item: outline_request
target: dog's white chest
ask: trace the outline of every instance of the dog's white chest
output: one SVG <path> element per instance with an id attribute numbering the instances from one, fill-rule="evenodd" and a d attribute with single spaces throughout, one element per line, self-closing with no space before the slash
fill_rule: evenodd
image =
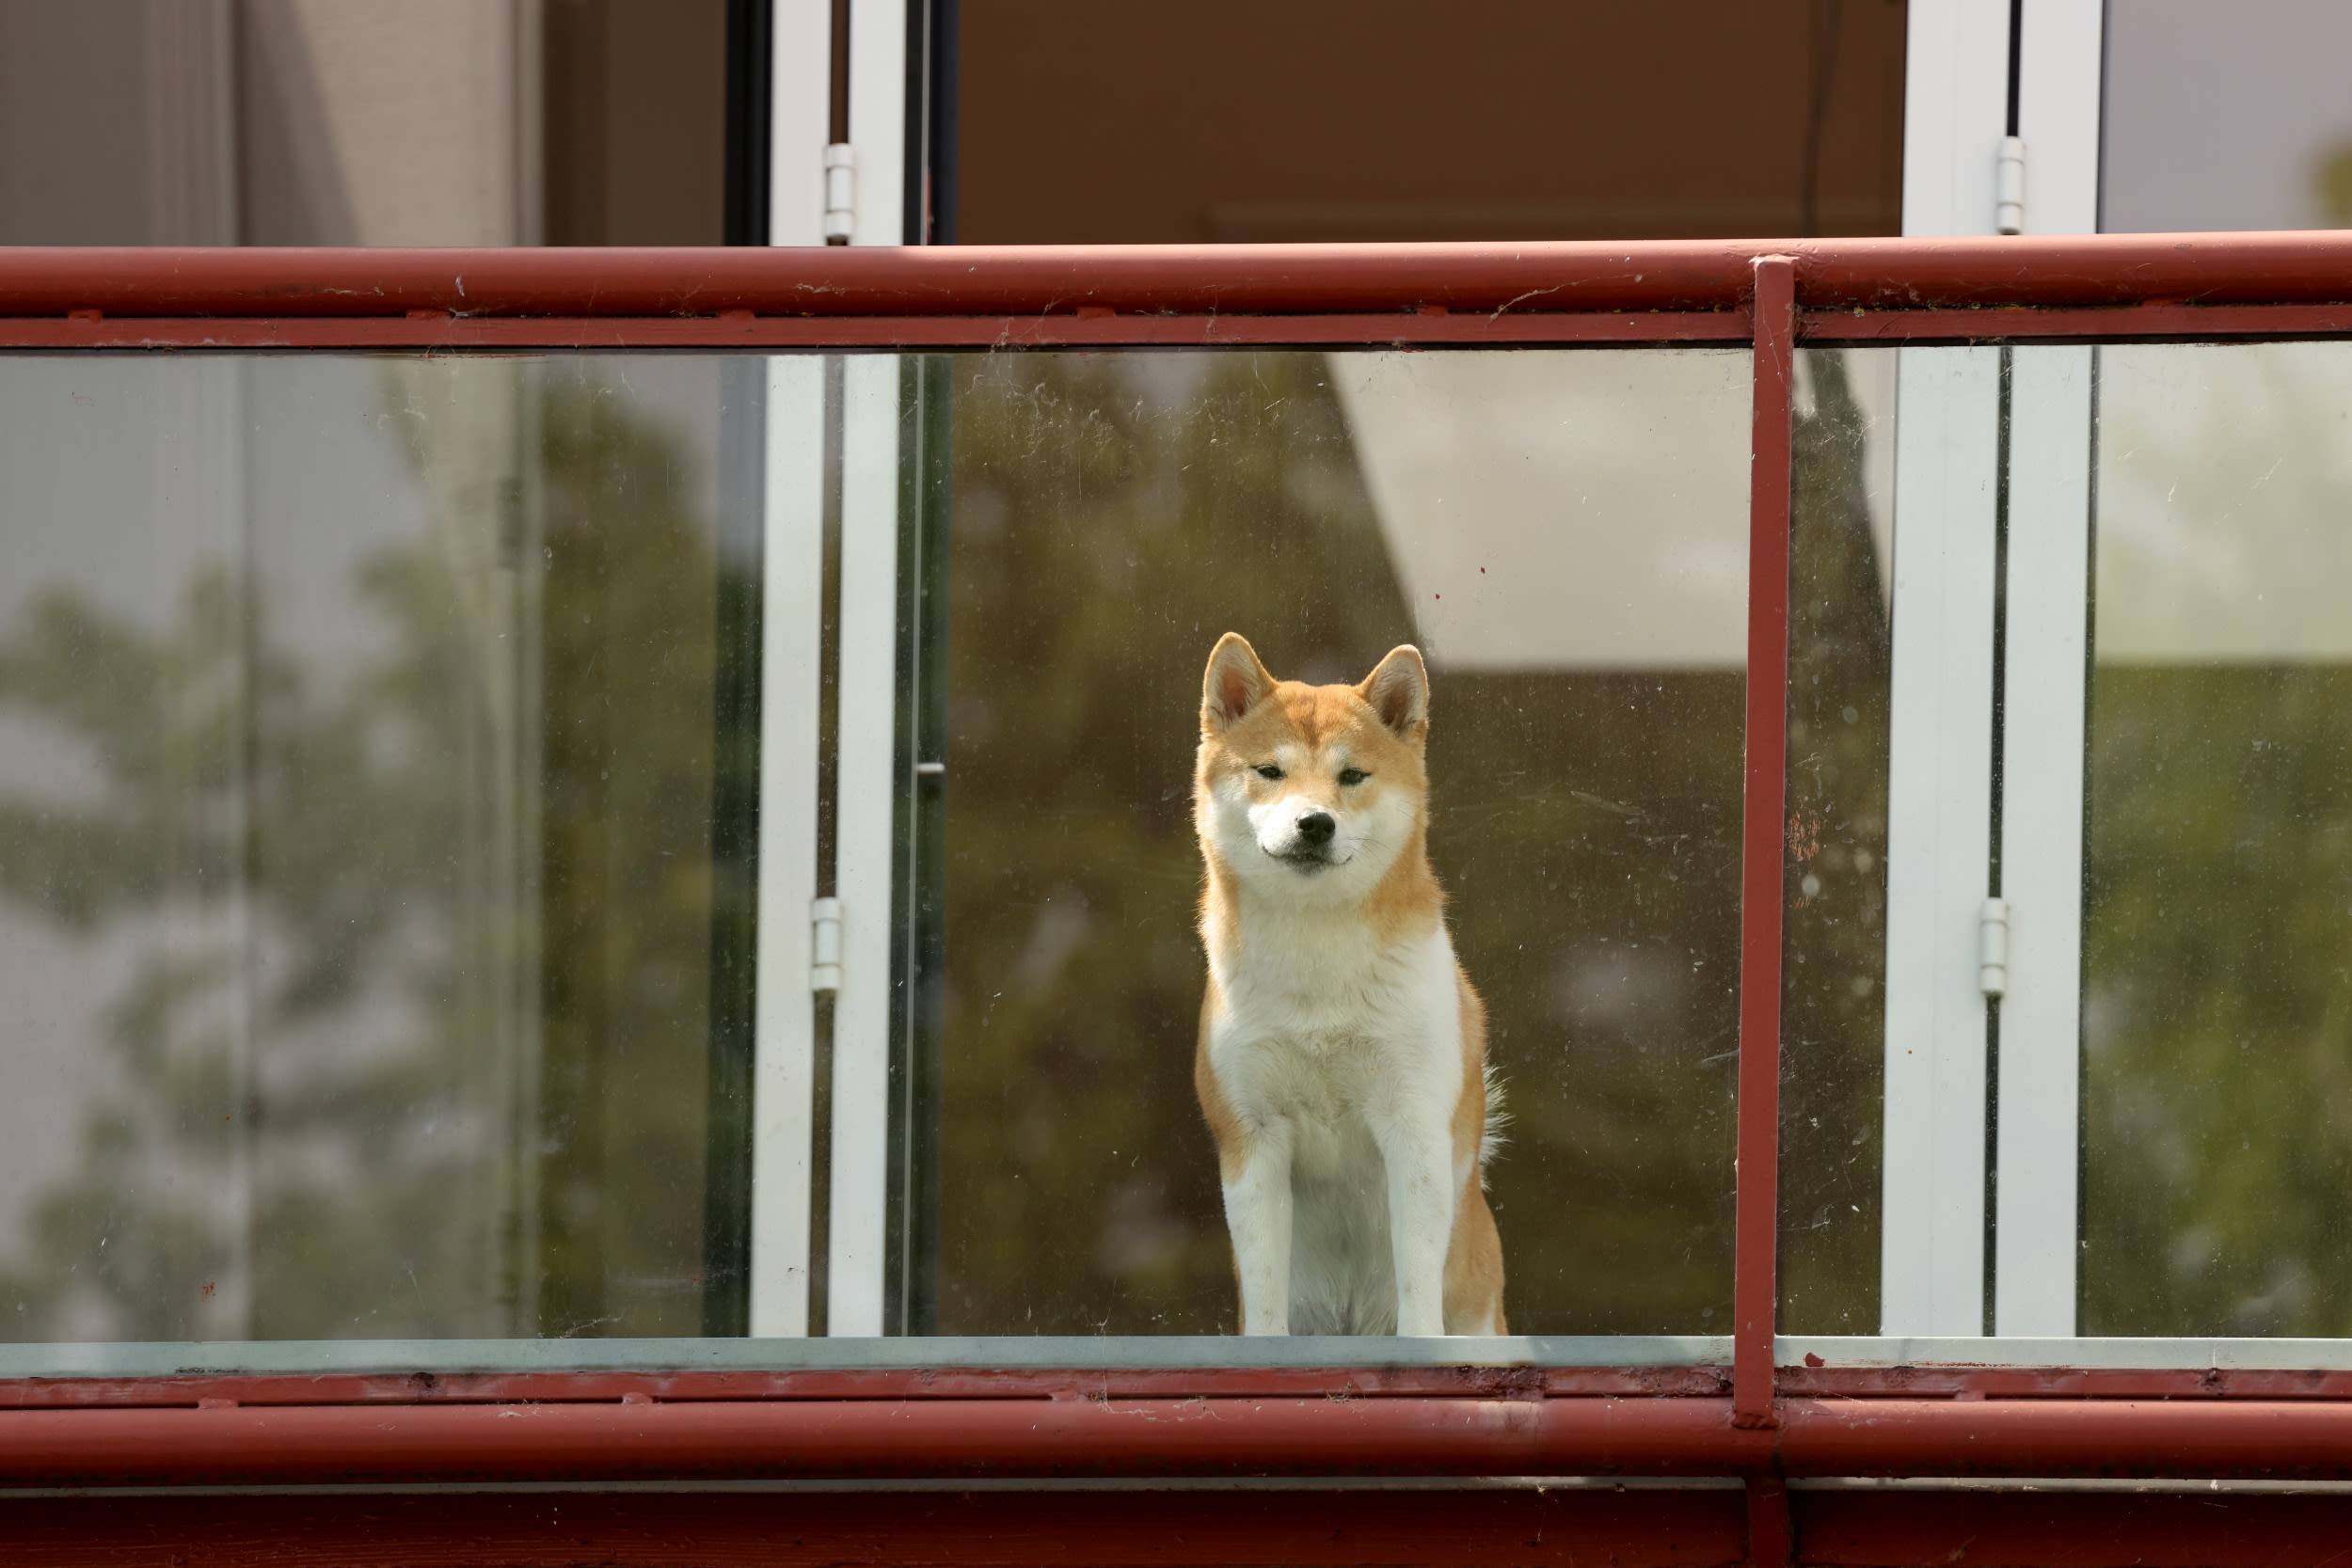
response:
<path id="1" fill-rule="evenodd" d="M 1377 1114 L 1403 1096 L 1451 1093 L 1460 1084 L 1458 1003 L 1452 945 L 1441 927 L 1426 934 L 1381 950 L 1360 941 L 1317 943 L 1310 933 L 1248 945 L 1217 972 L 1221 1006 L 1211 1022 L 1210 1054 L 1221 1085 L 1238 1112 L 1251 1123 L 1293 1123 L 1301 1133 Z"/>
<path id="2" fill-rule="evenodd" d="M 1462 1088 L 1460 1002 L 1451 944 L 1441 928 L 1376 955 L 1338 946 L 1320 958 L 1305 947 L 1262 947 L 1217 973 L 1221 1008 L 1210 1022 L 1210 1059 L 1223 1093 L 1238 1118 L 1286 1151 L 1291 1215 L 1287 1297 L 1292 1333 L 1391 1333 L 1399 1318 L 1389 1149 L 1444 1125 Z"/>

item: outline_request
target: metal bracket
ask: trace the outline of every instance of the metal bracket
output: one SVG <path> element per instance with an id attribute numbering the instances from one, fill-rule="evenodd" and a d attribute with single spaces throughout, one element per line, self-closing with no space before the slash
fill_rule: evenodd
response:
<path id="1" fill-rule="evenodd" d="M 812 963 L 810 980 L 812 993 L 837 993 L 842 987 L 842 901 L 837 897 L 821 897 L 814 900 L 811 908 L 812 928 Z"/>
<path id="2" fill-rule="evenodd" d="M 2014 235 L 2023 233 L 2025 220 L 2026 148 L 2022 137 L 2011 135 L 2001 137 L 1996 154 L 1995 183 L 1995 231 L 2003 235 Z"/>
<path id="3" fill-rule="evenodd" d="M 1998 897 L 1987 897 L 1980 907 L 1979 939 L 1979 986 L 1984 996 L 1996 999 L 2005 995 L 2007 986 L 2010 930 L 2010 907 L 2006 900 Z"/>

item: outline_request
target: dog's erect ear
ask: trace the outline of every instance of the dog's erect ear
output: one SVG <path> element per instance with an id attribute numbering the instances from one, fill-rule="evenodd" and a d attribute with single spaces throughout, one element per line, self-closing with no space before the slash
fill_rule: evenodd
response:
<path id="1" fill-rule="evenodd" d="M 1408 644 L 1391 650 L 1356 689 L 1359 694 L 1378 715 L 1386 726 L 1402 739 L 1413 740 L 1426 723 L 1428 708 L 1428 676 L 1419 649 Z"/>
<path id="2" fill-rule="evenodd" d="M 1206 668 L 1203 689 L 1202 722 L 1204 733 L 1215 734 L 1230 727 L 1269 695 L 1276 683 L 1257 657 L 1248 641 L 1237 633 L 1227 632 L 1216 643 Z"/>

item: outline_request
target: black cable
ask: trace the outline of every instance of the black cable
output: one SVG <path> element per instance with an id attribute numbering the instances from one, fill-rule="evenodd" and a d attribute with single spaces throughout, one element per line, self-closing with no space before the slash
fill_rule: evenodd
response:
<path id="1" fill-rule="evenodd" d="M 2020 135 L 2020 118 L 2023 0 L 2010 0 L 2009 22 L 2007 98 L 2006 108 L 2006 135 Z"/>

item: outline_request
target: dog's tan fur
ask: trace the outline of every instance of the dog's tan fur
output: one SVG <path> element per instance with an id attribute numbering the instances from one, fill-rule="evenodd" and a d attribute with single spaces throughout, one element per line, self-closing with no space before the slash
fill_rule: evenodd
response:
<path id="1" fill-rule="evenodd" d="M 1200 925 L 1209 968 L 1196 1060 L 1196 1085 L 1219 1153 L 1246 1332 L 1504 1333 L 1501 1242 L 1480 1180 L 1490 1127 L 1485 1007 L 1453 955 L 1441 891 L 1427 860 L 1427 675 L 1417 649 L 1399 646 L 1359 685 L 1314 687 L 1274 680 L 1245 640 L 1229 632 L 1214 650 L 1205 675 L 1193 800 L 1206 873 Z"/>

